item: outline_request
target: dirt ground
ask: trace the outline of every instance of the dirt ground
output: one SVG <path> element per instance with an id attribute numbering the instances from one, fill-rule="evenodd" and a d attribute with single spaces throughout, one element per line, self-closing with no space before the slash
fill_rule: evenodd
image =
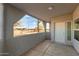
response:
<path id="1" fill-rule="evenodd" d="M 38 31 L 30 30 L 20 30 L 14 29 L 13 36 L 14 34 L 14 37 L 18 36 L 27 35 L 31 34 L 38 33 Z M 40 30 L 40 32 L 43 32 L 43 30 Z"/>

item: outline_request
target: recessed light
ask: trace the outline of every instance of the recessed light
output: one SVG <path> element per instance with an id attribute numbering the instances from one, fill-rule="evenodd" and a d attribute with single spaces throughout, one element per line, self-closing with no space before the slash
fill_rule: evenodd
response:
<path id="1" fill-rule="evenodd" d="M 48 7 L 48 10 L 53 10 L 53 8 L 55 7 L 52 6 Z"/>

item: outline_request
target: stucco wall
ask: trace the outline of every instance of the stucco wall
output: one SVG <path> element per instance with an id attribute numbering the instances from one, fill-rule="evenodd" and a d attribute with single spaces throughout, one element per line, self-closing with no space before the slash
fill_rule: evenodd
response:
<path id="1" fill-rule="evenodd" d="M 25 15 L 25 13 L 18 9 L 10 5 L 5 5 L 6 8 L 5 13 L 6 17 L 5 15 L 6 23 L 6 29 L 5 27 L 6 33 L 6 44 L 5 45 L 7 50 L 5 51 L 9 53 L 9 55 L 20 55 L 25 52 L 29 50 L 29 49 L 33 47 L 37 44 L 45 39 L 45 34 L 47 33 L 40 33 L 28 35 L 18 37 L 14 38 L 13 35 L 13 23 L 20 19 L 21 17 Z"/>
<path id="2" fill-rule="evenodd" d="M 73 40 L 72 40 L 74 48 L 75 48 L 78 53 L 79 53 L 79 40 L 78 42 L 75 38 L 74 40 L 74 31 L 73 30 L 73 34 L 72 38 Z M 73 21 L 79 18 L 79 4 L 74 11 L 73 14 Z M 73 27 L 73 29 L 74 29 L 74 28 Z"/>
<path id="3" fill-rule="evenodd" d="M 72 17 L 72 13 L 68 14 L 66 14 L 59 16 L 53 18 L 52 20 L 54 20 L 54 22 L 64 22 L 69 20 L 73 20 Z"/>
<path id="4" fill-rule="evenodd" d="M 4 11 L 3 13 L 4 9 L 4 8 L 3 4 L 0 3 L 0 55 L 4 54 L 3 53 L 4 41 L 4 39 L 3 34 L 4 36 L 3 29 L 3 23 L 4 25 L 3 21 L 4 21 L 3 15 Z"/>
<path id="5" fill-rule="evenodd" d="M 65 23 L 66 21 L 73 20 L 72 17 L 72 13 L 68 14 L 62 15 L 61 16 L 53 17 L 51 20 L 51 41 L 54 42 L 55 40 L 55 23 L 60 22 L 61 22 Z M 61 25 L 60 28 L 63 28 Z M 63 43 L 65 42 L 60 41 Z M 61 31 L 62 31 L 62 30 L 61 29 Z"/>
<path id="6" fill-rule="evenodd" d="M 73 20 L 77 19 L 78 17 L 79 19 L 79 4 L 74 11 L 73 14 Z"/>

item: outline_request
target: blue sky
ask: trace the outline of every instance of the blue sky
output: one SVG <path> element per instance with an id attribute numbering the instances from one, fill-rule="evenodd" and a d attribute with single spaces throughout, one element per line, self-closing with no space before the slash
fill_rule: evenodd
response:
<path id="1" fill-rule="evenodd" d="M 37 27 L 37 21 L 39 21 L 35 18 L 31 16 L 27 15 L 26 15 L 20 19 L 21 25 L 23 27 L 28 28 L 33 28 Z M 28 26 L 29 26 L 30 27 L 28 27 Z"/>

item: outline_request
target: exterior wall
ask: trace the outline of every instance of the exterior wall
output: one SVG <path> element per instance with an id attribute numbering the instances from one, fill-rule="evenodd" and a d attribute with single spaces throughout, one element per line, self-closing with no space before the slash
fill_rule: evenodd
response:
<path id="1" fill-rule="evenodd" d="M 3 18 L 4 8 L 3 4 L 0 3 L 0 55 L 4 54 L 3 53 L 4 41 L 4 39 L 3 34 L 4 36 L 3 29 L 3 23 L 4 19 Z"/>
<path id="2" fill-rule="evenodd" d="M 21 55 L 26 52 L 30 49 L 34 47 L 39 43 L 44 40 L 45 40 L 45 33 L 38 33 L 36 34 L 26 35 L 18 37 L 13 38 L 13 40 L 9 40 L 10 44 L 9 46 L 10 50 L 9 50 L 11 55 Z"/>
<path id="3" fill-rule="evenodd" d="M 7 4 L 4 4 L 5 10 L 4 12 L 5 14 L 4 18 L 5 16 L 5 37 L 6 41 L 5 42 L 5 52 L 9 54 L 10 52 L 8 51 L 12 48 L 7 47 L 12 44 L 9 43 L 13 43 L 9 41 L 12 40 L 13 40 L 13 23 L 21 18 L 21 17 L 25 14 L 21 12 L 23 11 L 17 10 L 17 8 L 14 8 L 14 7 Z M 15 43 L 14 42 L 14 44 L 15 44 Z"/>
<path id="4" fill-rule="evenodd" d="M 73 20 L 72 18 L 72 14 L 70 13 L 71 14 L 60 15 L 62 16 L 53 17 L 51 21 L 51 41 L 53 41 L 54 43 L 55 37 L 55 23 L 60 22 L 61 22 L 65 23 L 66 21 Z M 60 27 L 64 28 L 61 26 L 60 26 Z M 62 40 L 61 42 L 63 43 Z M 61 29 L 61 31 L 62 31 L 62 30 Z"/>
<path id="5" fill-rule="evenodd" d="M 73 20 L 75 20 L 79 18 L 79 5 L 78 5 L 72 14 L 68 14 L 60 16 L 54 17 L 52 18 L 51 23 L 51 41 L 54 41 L 55 38 L 54 37 L 55 32 L 54 34 L 55 30 L 54 28 L 56 28 L 54 26 L 56 25 L 53 23 L 58 22 L 65 22 L 69 20 L 75 21 Z M 79 41 L 75 40 L 74 37 L 73 24 L 73 22 L 72 23 L 72 30 L 71 35 L 72 37 L 71 38 L 72 40 L 71 41 L 73 46 L 79 54 Z"/>
<path id="6" fill-rule="evenodd" d="M 29 35 L 22 36 L 14 38 L 13 35 L 13 23 L 14 23 L 18 20 L 23 16 L 25 15 L 25 13 L 18 9 L 10 5 L 5 5 L 6 11 L 5 9 L 5 13 L 6 17 L 5 15 L 6 25 L 6 29 L 5 27 L 6 33 L 6 44 L 5 45 L 7 50 L 5 51 L 7 52 L 11 55 L 20 55 L 25 52 L 29 50 L 29 49 L 33 47 L 41 41 L 43 41 L 45 38 L 45 33 L 40 33 Z"/>
<path id="7" fill-rule="evenodd" d="M 79 19 L 79 4 L 74 11 L 73 14 L 73 20 L 77 19 L 78 17 Z"/>
<path id="8" fill-rule="evenodd" d="M 67 14 L 59 16 L 53 18 L 52 21 L 54 18 L 54 22 L 64 22 L 69 20 L 73 20 L 72 17 L 72 13 L 68 14 Z"/>
<path id="9" fill-rule="evenodd" d="M 75 48 L 78 53 L 79 53 L 79 40 L 78 42 L 75 38 L 74 40 L 74 31 L 73 30 L 73 34 L 72 38 L 73 40 L 72 40 L 74 48 Z M 74 11 L 73 14 L 73 21 L 79 18 L 79 4 Z"/>

